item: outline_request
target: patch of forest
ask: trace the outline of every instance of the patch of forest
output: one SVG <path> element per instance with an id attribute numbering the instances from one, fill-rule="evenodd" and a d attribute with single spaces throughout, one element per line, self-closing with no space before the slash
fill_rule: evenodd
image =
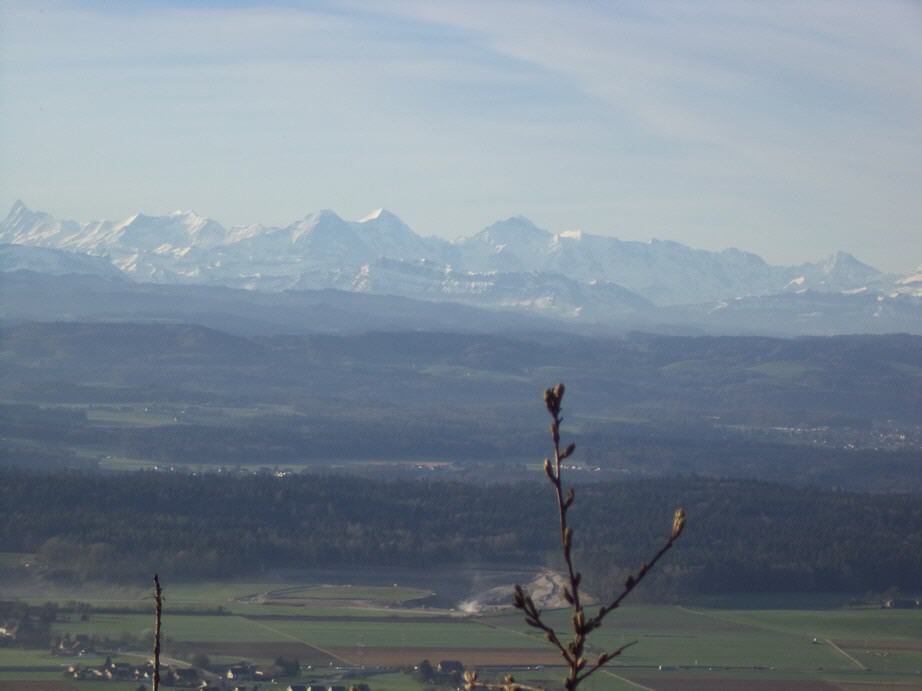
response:
<path id="1" fill-rule="evenodd" d="M 169 579 L 241 577 L 279 568 L 425 566 L 484 562 L 521 565 L 553 562 L 557 552 L 554 507 L 545 485 L 535 482 L 484 485 L 441 481 L 404 482 L 312 474 L 235 476 L 215 473 L 186 475 L 148 471 L 107 475 L 86 473 L 38 473 L 7 469 L 0 471 L 0 551 L 37 553 L 31 573 L 56 581 L 106 580 L 145 581 L 155 569 Z M 645 590 L 647 596 L 665 598 L 691 593 L 774 592 L 854 592 L 917 587 L 922 578 L 922 502 L 918 495 L 877 495 L 793 488 L 763 482 L 685 478 L 579 485 L 573 516 L 578 556 L 589 590 L 603 596 L 617 588 L 627 569 L 636 568 L 670 529 L 673 508 L 682 504 L 690 517 L 686 534 Z"/>

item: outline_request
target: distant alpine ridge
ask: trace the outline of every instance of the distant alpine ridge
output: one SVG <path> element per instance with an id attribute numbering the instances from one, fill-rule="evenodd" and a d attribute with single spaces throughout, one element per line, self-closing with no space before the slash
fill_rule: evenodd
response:
<path id="1" fill-rule="evenodd" d="M 453 241 L 418 235 L 394 214 L 380 209 L 357 221 L 346 221 L 330 210 L 320 211 L 284 227 L 257 225 L 227 227 L 187 210 L 163 216 L 149 216 L 139 213 L 119 221 L 74 222 L 34 211 L 18 200 L 0 226 L 0 271 L 28 270 L 46 274 L 91 274 L 108 278 L 120 276 L 136 282 L 229 287 L 271 292 L 326 289 L 469 304 L 494 309 L 521 309 L 554 317 L 599 322 L 652 315 L 707 314 L 795 305 L 809 311 L 814 303 L 860 305 L 870 318 L 887 310 L 922 309 L 922 268 L 907 276 L 887 275 L 841 251 L 821 261 L 794 266 L 772 266 L 755 254 L 733 249 L 713 253 L 668 241 L 635 242 L 571 231 L 555 233 L 539 228 L 522 215 L 496 222 L 476 234 Z"/>

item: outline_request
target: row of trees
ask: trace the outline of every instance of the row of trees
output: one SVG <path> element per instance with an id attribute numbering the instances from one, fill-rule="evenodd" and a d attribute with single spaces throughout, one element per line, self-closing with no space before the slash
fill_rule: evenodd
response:
<path id="1" fill-rule="evenodd" d="M 209 474 L 194 476 L 149 472 L 118 474 L 41 474 L 5 469 L 0 472 L 0 502 L 6 519 L 0 523 L 0 552 L 37 552 L 42 568 L 60 578 L 137 580 L 156 570 L 173 579 L 240 575 L 277 567 L 412 565 L 459 562 L 552 563 L 558 550 L 554 535 L 533 527 L 554 520 L 554 506 L 534 500 L 537 488 L 532 482 L 488 486 L 442 481 L 401 482 L 341 476 L 293 475 L 284 478 Z M 626 570 L 635 568 L 664 531 L 663 520 L 680 503 L 695 518 L 695 529 L 642 593 L 881 590 L 894 585 L 910 589 L 922 580 L 922 504 L 915 495 L 869 495 L 788 487 L 748 481 L 683 478 L 580 485 L 572 519 L 583 528 L 577 548 L 589 591 L 604 597 Z M 617 527 L 633 525 L 629 533 Z"/>

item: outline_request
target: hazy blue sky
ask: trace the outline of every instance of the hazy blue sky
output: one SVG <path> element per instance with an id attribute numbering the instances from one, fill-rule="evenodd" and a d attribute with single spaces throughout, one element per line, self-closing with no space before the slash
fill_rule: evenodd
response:
<path id="1" fill-rule="evenodd" d="M 476 231 L 491 221 L 521 212 L 549 230 L 578 229 L 630 239 L 669 238 L 711 250 L 734 246 L 758 252 L 772 262 L 796 263 L 842 248 L 883 269 L 906 271 L 922 261 L 922 3 L 867 0 L 739 2 L 524 2 L 423 0 L 419 2 L 174 2 L 0 3 L 0 205 L 7 209 L 18 196 L 31 206 L 77 220 L 189 208 L 229 225 L 250 222 L 287 223 L 315 209 L 330 208 L 351 219 L 384 205 L 421 233 L 451 237 Z"/>

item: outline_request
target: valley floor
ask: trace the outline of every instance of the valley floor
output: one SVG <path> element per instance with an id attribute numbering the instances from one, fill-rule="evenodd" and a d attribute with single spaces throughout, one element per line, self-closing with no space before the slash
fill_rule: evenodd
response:
<path id="1" fill-rule="evenodd" d="M 300 677 L 278 677 L 260 688 L 283 688 L 296 683 L 366 683 L 376 691 L 416 690 L 427 687 L 408 672 L 422 661 L 457 660 L 487 677 L 512 672 L 518 678 L 554 688 L 562 674 L 556 654 L 512 610 L 497 609 L 474 616 L 442 605 L 461 592 L 447 580 L 427 587 L 409 577 L 405 583 L 381 583 L 383 579 L 329 572 L 289 581 L 165 584 L 164 657 L 180 666 L 207 656 L 211 670 L 222 674 L 232 662 L 246 661 L 267 669 L 278 656 L 299 659 Z M 591 637 L 596 654 L 637 639 L 638 643 L 588 685 L 585 689 L 720 690 L 750 689 L 833 690 L 922 689 L 922 610 L 850 606 L 824 598 L 779 609 L 743 609 L 739 597 L 726 604 L 627 605 Z M 61 591 L 42 594 L 2 589 L 0 599 L 40 604 L 51 597 L 59 602 L 51 637 L 93 636 L 111 641 L 79 657 L 52 656 L 46 649 L 0 647 L 0 691 L 136 691 L 139 681 L 77 681 L 64 675 L 67 665 L 98 666 L 106 656 L 137 665 L 147 656 L 142 642 L 153 627 L 149 594 L 139 589 Z M 560 627 L 567 622 L 566 610 L 554 610 L 547 615 Z M 756 597 L 752 606 L 765 606 Z"/>

